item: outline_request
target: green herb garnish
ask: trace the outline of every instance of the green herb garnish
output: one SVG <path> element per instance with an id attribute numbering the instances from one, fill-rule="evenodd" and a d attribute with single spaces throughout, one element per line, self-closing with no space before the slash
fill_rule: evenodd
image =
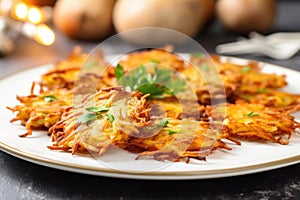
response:
<path id="1" fill-rule="evenodd" d="M 118 63 L 114 72 L 115 77 L 116 75 L 117 80 L 119 80 L 125 73 L 124 68 L 119 64 Z"/>
<path id="2" fill-rule="evenodd" d="M 113 115 L 109 113 L 108 113 L 106 114 L 105 114 L 108 118 L 110 122 L 110 123 L 114 122 L 115 119 Z"/>
<path id="3" fill-rule="evenodd" d="M 202 63 L 202 65 L 201 66 L 203 71 L 208 72 L 209 70 L 209 68 L 207 64 L 206 63 Z"/>
<path id="4" fill-rule="evenodd" d="M 178 131 L 173 130 L 169 130 L 168 132 L 170 135 L 178 133 Z"/>
<path id="5" fill-rule="evenodd" d="M 131 91 L 137 90 L 144 94 L 150 94 L 150 98 L 161 98 L 164 94 L 168 94 L 173 96 L 176 94 L 185 90 L 184 88 L 186 84 L 183 80 L 175 79 L 172 76 L 173 74 L 171 70 L 161 69 L 154 67 L 154 74 L 149 73 L 144 66 L 140 66 L 129 72 L 125 74 L 123 67 L 120 65 L 118 65 L 115 70 L 115 75 L 119 81 L 119 85 L 121 85 L 125 87 L 129 87 Z"/>
<path id="6" fill-rule="evenodd" d="M 254 117 L 255 116 L 259 116 L 259 114 L 255 113 L 252 111 L 250 112 L 249 113 L 244 115 L 245 116 Z"/>
<path id="7" fill-rule="evenodd" d="M 162 120 L 157 124 L 154 124 L 154 126 L 146 126 L 145 128 L 148 130 L 153 130 L 157 128 L 162 128 L 167 126 L 168 122 L 168 118 L 166 118 Z"/>
<path id="8" fill-rule="evenodd" d="M 151 58 L 148 60 L 153 63 L 159 64 L 160 62 L 161 61 Z"/>
<path id="9" fill-rule="evenodd" d="M 105 106 L 98 107 L 94 106 L 96 107 L 89 107 L 84 109 L 87 110 L 87 111 L 96 113 L 108 111 L 109 109 L 109 108 Z"/>
<path id="10" fill-rule="evenodd" d="M 105 106 L 99 106 L 101 107 L 93 106 L 95 107 L 89 107 L 84 109 L 89 112 L 87 113 L 86 113 L 79 117 L 77 120 L 78 123 L 86 123 L 88 125 L 95 121 L 96 119 L 96 118 L 100 116 L 102 112 L 105 112 L 109 110 L 109 108 Z"/>
<path id="11" fill-rule="evenodd" d="M 204 54 L 199 52 L 196 52 L 192 54 L 192 56 L 200 58 L 203 58 L 205 55 Z"/>
<path id="12" fill-rule="evenodd" d="M 259 93 L 265 93 L 269 90 L 265 88 L 261 88 L 256 91 Z"/>
<path id="13" fill-rule="evenodd" d="M 251 71 L 251 67 L 250 66 L 246 66 L 242 68 L 239 70 L 243 73 L 246 73 Z"/>
<path id="14" fill-rule="evenodd" d="M 77 119 L 77 122 L 80 123 L 86 123 L 88 125 L 95 121 L 96 118 L 100 116 L 100 113 L 86 113 L 84 114 Z"/>
<path id="15" fill-rule="evenodd" d="M 162 122 L 161 120 L 159 124 L 157 124 L 157 127 L 166 127 L 168 123 L 168 118 L 163 119 Z"/>
<path id="16" fill-rule="evenodd" d="M 58 99 L 58 98 L 53 95 L 47 95 L 43 97 L 44 101 L 47 102 L 51 102 Z"/>

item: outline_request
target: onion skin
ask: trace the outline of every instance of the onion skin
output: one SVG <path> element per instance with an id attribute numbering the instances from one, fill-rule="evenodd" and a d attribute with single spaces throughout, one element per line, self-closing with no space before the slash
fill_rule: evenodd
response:
<path id="1" fill-rule="evenodd" d="M 63 33 L 68 36 L 72 38 L 78 39 L 89 40 L 102 39 L 106 37 L 111 33 L 113 28 L 112 21 L 112 12 L 115 0 L 100 0 L 102 1 L 94 0 L 76 0 L 76 4 L 73 0 L 58 0 L 54 8 L 53 15 L 53 21 L 55 26 Z"/>
<path id="2" fill-rule="evenodd" d="M 216 7 L 216 11 L 219 19 L 221 23 L 226 29 L 240 33 L 248 33 L 252 31 L 255 31 L 264 33 L 268 32 L 271 28 L 275 20 L 276 14 L 277 9 L 275 0 L 218 0 Z"/>

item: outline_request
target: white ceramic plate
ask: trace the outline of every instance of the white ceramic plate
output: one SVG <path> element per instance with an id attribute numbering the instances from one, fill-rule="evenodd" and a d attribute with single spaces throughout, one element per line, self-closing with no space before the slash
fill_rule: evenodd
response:
<path id="1" fill-rule="evenodd" d="M 136 155 L 123 152 L 116 150 L 110 150 L 104 156 L 100 162 L 90 156 L 76 155 L 49 150 L 46 146 L 50 144 L 50 140 L 45 131 L 35 131 L 31 137 L 25 138 L 18 137 L 18 135 L 24 133 L 26 129 L 18 124 L 12 124 L 8 122 L 13 116 L 11 112 L 4 107 L 9 106 L 13 106 L 18 103 L 15 98 L 16 94 L 21 95 L 28 95 L 31 82 L 35 80 L 39 80 L 41 74 L 45 72 L 51 66 L 47 65 L 20 72 L 11 76 L 5 78 L 0 81 L 0 92 L 1 96 L 0 109 L 0 147 L 3 151 L 25 160 L 45 166 L 75 172 L 103 176 L 124 178 L 147 179 L 162 179 L 166 180 L 177 179 L 198 179 L 222 177 L 233 176 L 258 172 L 269 170 L 298 163 L 300 162 L 300 136 L 295 133 L 292 137 L 289 145 L 282 145 L 269 143 L 265 144 L 243 141 L 241 146 L 231 144 L 234 150 L 228 151 L 218 150 L 208 157 L 206 161 L 193 161 L 188 164 L 182 162 L 174 163 L 161 162 L 149 159 L 134 161 Z M 295 93 L 300 93 L 299 86 L 300 72 L 269 64 L 264 63 L 260 63 L 264 72 L 274 72 L 278 74 L 286 74 L 289 85 L 283 90 Z M 247 60 L 232 58 L 223 58 L 238 63 L 247 63 Z"/>

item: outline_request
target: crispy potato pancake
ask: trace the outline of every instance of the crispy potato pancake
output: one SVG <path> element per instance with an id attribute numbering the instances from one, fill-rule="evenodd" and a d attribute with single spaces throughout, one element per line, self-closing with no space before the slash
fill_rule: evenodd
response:
<path id="1" fill-rule="evenodd" d="M 42 75 L 40 82 L 34 82 L 31 89 L 30 95 L 26 96 L 16 96 L 20 103 L 21 104 L 11 108 L 7 107 L 18 114 L 10 121 L 21 121 L 22 125 L 26 126 L 27 132 L 20 136 L 24 137 L 32 134 L 32 129 L 38 129 L 49 128 L 59 120 L 66 107 L 72 106 L 73 94 L 84 94 L 93 93 L 98 90 L 105 87 L 109 87 L 116 84 L 116 80 L 114 76 L 114 68 L 106 63 L 101 54 L 91 62 L 92 58 L 90 58 L 90 63 L 86 63 L 88 66 L 83 69 L 79 75 L 82 63 L 87 59 L 88 54 L 81 53 L 80 48 L 75 48 L 72 54 L 65 60 L 58 63 L 46 73 Z M 105 70 L 101 76 L 97 70 L 100 67 L 105 66 Z M 40 89 L 39 93 L 34 95 L 34 89 L 37 84 Z"/>
<path id="2" fill-rule="evenodd" d="M 97 55 L 92 55 L 81 53 L 81 48 L 75 48 L 73 52 L 67 59 L 57 63 L 54 67 L 47 72 L 41 76 L 41 80 L 39 83 L 44 90 L 54 90 L 62 88 L 69 89 L 67 90 L 73 89 L 74 85 L 77 81 L 76 89 L 76 93 L 80 92 L 83 93 L 88 89 L 89 89 L 91 85 L 95 85 L 94 92 L 104 87 L 109 87 L 116 84 L 115 78 L 113 73 L 114 71 L 114 67 L 109 65 L 104 59 L 100 51 Z M 98 82 L 98 85 L 94 84 Z"/>
<path id="3" fill-rule="evenodd" d="M 189 120 L 170 120 L 168 126 L 159 131 L 158 133 L 151 137 L 147 138 L 133 138 L 130 142 L 131 147 L 135 145 L 142 149 L 142 152 L 138 154 L 137 159 L 147 156 L 152 156 L 154 159 L 159 160 L 180 161 L 181 158 L 187 158 L 188 163 L 189 158 L 204 159 L 215 150 L 219 148 L 223 148 L 228 150 L 232 150 L 229 146 L 222 141 L 226 136 L 221 134 L 222 126 L 215 124 L 213 129 L 210 125 L 212 125 L 207 122 L 201 122 L 188 119 Z"/>
<path id="4" fill-rule="evenodd" d="M 219 56 L 212 56 L 214 63 L 222 77 L 224 84 L 234 85 L 233 92 L 235 91 L 253 93 L 257 93 L 261 88 L 270 89 L 274 89 L 281 88 L 287 85 L 286 76 L 284 75 L 269 74 L 261 72 L 259 66 L 255 63 L 250 63 L 246 65 L 239 65 L 227 62 L 222 62 Z M 207 62 L 208 58 L 196 57 L 195 56 L 191 58 L 191 62 L 195 65 L 201 66 L 203 63 Z M 210 67 L 208 64 L 208 68 Z"/>
<path id="5" fill-rule="evenodd" d="M 223 61 L 217 56 L 210 58 L 203 56 L 191 56 L 190 62 L 186 62 L 167 48 L 138 51 L 130 53 L 120 60 L 117 67 L 111 66 L 106 62 L 101 54 L 90 57 L 76 49 L 66 60 L 58 63 L 48 72 L 42 75 L 39 85 L 40 91 L 34 95 L 34 83 L 30 95 L 22 97 L 16 96 L 21 103 L 9 109 L 16 113 L 16 117 L 10 121 L 21 121 L 22 125 L 26 126 L 27 133 L 20 135 L 24 137 L 32 134 L 32 129 L 44 129 L 49 131 L 53 144 L 48 148 L 52 150 L 69 151 L 73 153 L 93 152 L 102 156 L 110 147 L 117 147 L 137 154 L 137 159 L 149 156 L 157 160 L 179 161 L 184 157 L 188 163 L 190 157 L 203 160 L 215 150 L 222 148 L 227 150 L 231 150 L 225 139 L 239 145 L 239 140 L 250 140 L 288 144 L 290 137 L 300 128 L 299 124 L 290 113 L 300 110 L 300 94 L 292 94 L 280 91 L 287 84 L 285 75 L 268 74 L 261 72 L 259 65 L 253 62 L 243 66 Z M 135 68 L 148 64 L 167 66 L 184 76 L 187 83 L 183 83 L 173 72 L 157 69 L 150 71 L 145 70 L 137 75 L 132 74 Z M 169 87 L 174 86 L 174 90 L 169 89 L 151 81 L 158 77 L 160 72 L 160 80 L 167 82 Z M 148 92 L 142 92 L 141 82 L 145 85 Z M 190 87 L 195 94 L 188 94 L 186 87 Z M 121 76 L 125 76 L 123 82 L 119 81 Z M 158 96 L 152 96 L 154 90 Z M 127 81 L 128 85 L 121 84 Z M 186 106 L 183 110 L 182 103 Z M 196 101 L 192 101 L 195 95 Z M 178 93 L 174 92 L 176 88 Z"/>
<path id="6" fill-rule="evenodd" d="M 66 108 L 72 105 L 72 99 L 73 95 L 72 91 L 64 89 L 59 89 L 51 91 L 41 91 L 39 94 L 35 95 L 33 91 L 34 91 L 34 83 L 33 85 L 30 96 L 17 96 L 17 98 L 21 103 L 11 108 L 9 107 L 7 108 L 17 113 L 15 118 L 12 119 L 11 122 L 20 121 L 22 125 L 26 126 L 27 132 L 19 136 L 25 137 L 32 134 L 32 129 L 48 128 L 55 124 L 59 120 L 61 116 L 64 112 Z"/>
<path id="7" fill-rule="evenodd" d="M 77 78 L 80 68 L 82 64 L 87 58 L 88 54 L 81 54 L 81 49 L 77 47 L 78 48 L 74 48 L 74 51 L 70 54 L 68 58 L 62 61 L 57 63 L 53 68 L 46 73 L 41 76 L 41 79 L 40 84 L 48 89 L 53 90 L 61 88 L 72 89 Z"/>
<path id="8" fill-rule="evenodd" d="M 119 63 L 122 67 L 123 66 L 126 71 L 131 70 L 137 67 L 142 65 L 153 64 L 153 63 L 162 65 L 167 66 L 180 71 L 185 68 L 185 62 L 179 57 L 171 52 L 172 49 L 152 49 L 154 50 L 135 52 L 131 53 L 125 57 L 126 58 L 120 60 Z"/>
<path id="9" fill-rule="evenodd" d="M 183 157 L 204 158 L 211 153 L 214 149 L 223 148 L 230 150 L 231 148 L 221 141 L 221 128 L 210 130 L 208 122 L 201 122 L 193 120 L 184 121 L 185 128 L 182 127 L 182 120 L 170 119 L 167 125 L 161 128 L 153 127 L 159 121 L 161 121 L 161 116 L 150 116 L 151 104 L 146 101 L 147 95 L 143 96 L 138 92 L 134 92 L 130 94 L 119 88 L 111 88 L 100 91 L 94 95 L 86 99 L 83 105 L 93 105 L 93 107 L 77 110 L 70 110 L 63 115 L 61 120 L 49 129 L 54 145 L 49 147 L 50 149 L 67 151 L 72 149 L 72 153 L 79 152 L 83 152 L 87 150 L 98 153 L 100 156 L 106 151 L 109 146 L 115 146 L 133 152 L 139 152 L 138 158 L 145 156 L 152 156 L 158 160 L 163 160 L 178 161 Z M 90 114 L 97 114 L 94 112 L 90 113 L 86 112 L 92 108 L 102 108 L 104 107 L 108 109 L 98 115 L 91 121 L 79 121 L 83 116 L 87 117 Z M 114 115 L 114 121 L 110 121 L 108 115 Z M 183 145 L 186 145 L 186 149 L 182 150 Z M 191 130 L 198 130 L 195 133 Z"/>
<path id="10" fill-rule="evenodd" d="M 262 88 L 257 91 L 257 93 L 245 93 L 235 92 L 235 94 L 231 97 L 233 101 L 238 100 L 245 100 L 246 102 L 258 104 L 262 104 L 268 107 L 272 107 L 280 109 L 284 111 L 285 110 L 291 110 L 294 112 L 299 110 L 300 109 L 299 104 L 300 106 L 300 95 L 298 94 L 291 94 L 286 92 L 274 90 L 275 89 L 268 89 Z"/>
<path id="11" fill-rule="evenodd" d="M 226 116 L 223 122 L 225 131 L 227 131 L 231 137 L 235 137 L 252 140 L 256 140 L 269 141 L 278 143 L 283 144 L 288 144 L 290 138 L 297 128 L 300 128 L 300 123 L 296 122 L 293 116 L 289 115 L 289 113 L 279 111 L 275 108 L 267 107 L 261 104 L 253 104 L 242 102 L 236 102 L 236 104 L 225 104 L 219 105 L 214 108 L 211 113 L 216 117 L 218 117 L 218 113 L 223 114 L 225 113 Z"/>
<path id="12" fill-rule="evenodd" d="M 64 150 L 72 149 L 73 153 L 84 150 L 88 150 L 99 153 L 100 155 L 104 153 L 107 148 L 112 144 L 122 147 L 125 145 L 130 135 L 139 133 L 138 128 L 148 125 L 150 122 L 149 114 L 150 110 L 145 102 L 147 96 L 143 96 L 137 92 L 129 93 L 124 91 L 122 88 L 115 87 L 101 90 L 95 94 L 85 99 L 81 108 L 68 110 L 62 117 L 62 119 L 49 129 L 54 145 L 49 149 Z M 106 108 L 101 111 L 97 111 L 96 108 Z M 92 107 L 95 111 L 91 110 Z"/>

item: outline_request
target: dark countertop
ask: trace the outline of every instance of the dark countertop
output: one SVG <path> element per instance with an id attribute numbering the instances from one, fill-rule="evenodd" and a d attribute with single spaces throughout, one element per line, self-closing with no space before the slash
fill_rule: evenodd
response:
<path id="1" fill-rule="evenodd" d="M 163 199 L 251 199 L 300 199 L 300 164 L 260 173 L 233 177 L 203 180 L 167 181 L 132 180 L 100 177 L 78 174 L 54 169 L 37 165 L 19 159 L 0 151 L 0 199 L 130 199 L 134 198 L 143 199 L 152 199 L 156 198 Z M 54 46 L 46 48 L 24 38 L 20 38 L 16 41 L 18 45 L 16 51 L 11 56 L 0 59 L 0 78 L 12 73 L 38 65 L 57 61 L 67 55 L 72 49 L 74 45 L 81 45 L 85 51 L 89 51 L 98 44 L 95 42 L 81 42 L 68 39 L 58 33 L 57 37 L 57 41 Z M 300 25 L 299 21 L 300 17 L 300 1 L 282 1 L 280 3 L 277 23 L 274 27 L 273 32 L 280 31 L 300 31 Z M 236 40 L 237 35 L 222 30 L 217 22 L 213 22 L 207 26 L 206 30 L 199 34 L 197 39 L 209 53 L 214 53 L 214 49 L 217 44 Z M 298 54 L 290 60 L 281 61 L 277 61 L 264 57 L 246 55 L 241 57 L 254 59 L 281 65 L 298 70 L 300 70 L 300 54 Z M 115 44 L 111 44 L 113 48 Z"/>

